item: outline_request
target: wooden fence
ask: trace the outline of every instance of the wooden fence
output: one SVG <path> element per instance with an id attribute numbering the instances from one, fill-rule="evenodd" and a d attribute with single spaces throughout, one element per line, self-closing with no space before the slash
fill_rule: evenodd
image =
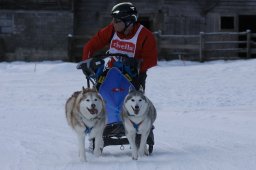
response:
<path id="1" fill-rule="evenodd" d="M 229 59 L 250 58 L 256 58 L 256 33 L 252 33 L 248 30 L 245 32 L 211 32 L 209 33 L 201 32 L 197 35 L 166 35 L 161 33 L 161 31 L 154 32 L 157 40 L 159 52 L 159 60 L 164 59 L 169 60 L 176 59 L 193 60 L 202 61 L 222 59 L 229 60 Z M 81 60 L 82 52 L 83 45 L 92 37 L 88 36 L 76 36 L 68 35 L 68 50 L 69 60 L 77 62 Z M 102 52 L 107 49 L 105 49 L 100 52 Z"/>
<path id="2" fill-rule="evenodd" d="M 160 32 L 162 31 L 154 32 L 155 36 L 156 35 L 158 43 L 159 53 L 160 59 L 166 59 L 168 60 L 173 59 L 177 59 L 196 60 L 201 61 L 221 59 L 227 59 L 250 58 L 256 58 L 256 33 L 251 33 L 250 29 L 245 32 L 213 32 L 209 33 L 201 32 L 197 35 L 165 35 Z"/>

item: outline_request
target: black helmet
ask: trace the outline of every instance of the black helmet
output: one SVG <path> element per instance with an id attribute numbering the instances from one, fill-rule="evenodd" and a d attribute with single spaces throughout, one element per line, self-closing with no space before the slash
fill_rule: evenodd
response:
<path id="1" fill-rule="evenodd" d="M 120 19 L 124 21 L 125 22 L 130 22 L 135 23 L 137 20 L 137 10 L 136 8 L 132 3 L 128 2 L 122 2 L 124 3 L 120 3 L 116 5 L 112 8 L 111 14 L 113 18 Z"/>

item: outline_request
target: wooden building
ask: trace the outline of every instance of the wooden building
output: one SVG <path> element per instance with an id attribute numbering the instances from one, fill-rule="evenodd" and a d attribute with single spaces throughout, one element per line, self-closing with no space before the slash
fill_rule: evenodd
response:
<path id="1" fill-rule="evenodd" d="M 18 60 L 34 61 L 45 60 L 66 60 L 79 61 L 81 58 L 83 45 L 101 28 L 108 24 L 111 20 L 110 11 L 115 4 L 124 1 L 116 0 L 25 0 L 0 0 L 0 59 L 9 61 Z M 199 47 L 200 43 L 198 38 L 188 40 L 184 38 L 167 36 L 165 37 L 160 35 L 200 35 L 200 33 L 223 32 L 245 32 L 250 29 L 252 33 L 256 33 L 256 0 L 156 0 L 131 0 L 136 6 L 139 12 L 139 21 L 153 32 L 157 32 L 156 37 L 159 43 L 159 58 L 165 55 L 188 54 L 194 43 Z M 210 38 L 212 41 L 221 40 L 228 40 L 233 42 L 244 39 L 239 34 L 233 37 L 214 36 Z M 237 43 L 229 45 L 220 45 L 223 47 L 227 46 L 227 48 L 244 47 L 245 45 Z M 256 37 L 252 36 L 252 43 L 251 47 L 254 47 Z M 212 44 L 208 44 L 207 48 L 211 49 Z M 239 53 L 231 54 L 239 57 Z M 189 48 L 182 49 L 182 46 Z M 174 43 L 182 43 L 177 45 Z M 201 55 L 206 55 L 206 52 Z M 197 53 L 193 55 L 200 55 Z"/>
<path id="2" fill-rule="evenodd" d="M 68 60 L 67 40 L 67 36 L 69 33 L 73 33 L 73 19 L 72 2 L 67 0 L 60 1 L 58 0 L 0 0 L 0 55 L 1 53 L 0 59 L 7 61 L 23 60 L 28 61 L 55 60 Z"/>

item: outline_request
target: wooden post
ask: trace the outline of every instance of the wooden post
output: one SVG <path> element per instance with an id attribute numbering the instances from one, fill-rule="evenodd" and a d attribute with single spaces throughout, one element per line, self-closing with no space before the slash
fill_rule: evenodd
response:
<path id="1" fill-rule="evenodd" d="M 246 30 L 247 40 L 247 52 L 246 50 L 247 54 L 246 57 L 249 58 L 251 58 L 251 30 Z"/>
<path id="2" fill-rule="evenodd" d="M 200 44 L 199 55 L 200 59 L 199 57 L 200 62 L 203 62 L 203 56 L 204 58 L 203 54 L 204 56 L 203 50 L 204 52 L 204 32 L 200 32 Z"/>
<path id="3" fill-rule="evenodd" d="M 162 55 L 161 52 L 162 51 L 161 48 L 160 44 L 161 40 L 161 33 L 162 35 L 161 30 L 158 30 L 158 31 L 154 33 L 156 37 L 156 41 L 159 54 Z M 158 59 L 162 59 L 164 57 L 161 56 L 157 56 L 162 58 L 158 58 Z"/>
<path id="4" fill-rule="evenodd" d="M 68 38 L 67 36 L 68 40 L 68 60 L 72 62 L 74 59 L 72 56 L 72 36 L 73 38 L 72 34 L 68 34 Z"/>
<path id="5" fill-rule="evenodd" d="M 3 61 L 5 61 L 5 53 L 6 49 L 5 46 L 4 39 L 0 37 L 0 62 Z"/>

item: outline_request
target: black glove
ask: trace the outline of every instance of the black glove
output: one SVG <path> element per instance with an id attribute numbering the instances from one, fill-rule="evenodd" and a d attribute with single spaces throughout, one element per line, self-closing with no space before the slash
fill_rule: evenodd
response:
<path id="1" fill-rule="evenodd" d="M 87 76 L 91 76 L 93 74 L 92 70 L 87 67 L 87 65 L 83 65 L 85 66 L 82 65 L 82 70 L 85 75 Z"/>
<path id="2" fill-rule="evenodd" d="M 141 85 L 143 88 L 143 90 L 145 90 L 145 86 L 146 80 L 147 75 L 145 71 L 144 73 L 139 73 L 139 74 L 135 79 L 133 83 L 134 86 L 136 90 L 139 90 Z"/>
<path id="3" fill-rule="evenodd" d="M 124 62 L 125 67 L 126 66 L 128 66 L 133 70 L 137 70 L 138 68 L 138 61 L 134 58 L 126 58 Z"/>

